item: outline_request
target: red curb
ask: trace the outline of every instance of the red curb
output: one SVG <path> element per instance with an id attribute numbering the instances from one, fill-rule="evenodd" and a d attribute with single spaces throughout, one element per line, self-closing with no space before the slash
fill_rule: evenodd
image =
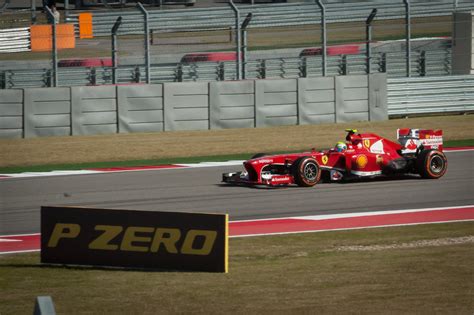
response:
<path id="1" fill-rule="evenodd" d="M 243 222 L 235 222 L 230 224 L 230 236 L 259 235 L 292 233 L 326 231 L 389 226 L 406 225 L 428 223 L 457 221 L 474 220 L 474 206 L 468 208 L 426 211 L 391 214 L 360 216 L 355 217 L 313 220 L 303 218 L 266 220 Z"/>
<path id="2" fill-rule="evenodd" d="M 317 219 L 317 215 L 312 220 L 304 217 L 298 218 L 287 218 L 266 220 L 248 221 L 238 221 L 229 223 L 229 235 L 234 237 L 241 236 L 254 236 L 263 235 L 330 231 L 356 229 L 379 227 L 398 226 L 418 224 L 439 223 L 462 221 L 474 221 L 474 205 L 462 208 L 450 208 L 434 210 L 422 210 L 415 212 L 379 214 L 359 216 L 355 213 L 353 217 L 349 217 L 328 219 Z M 0 250 L 0 254 L 33 251 L 40 251 L 40 234 L 30 234 L 32 235 L 6 236 L 0 236 Z M 1 240 L 15 240 L 6 242 Z"/>

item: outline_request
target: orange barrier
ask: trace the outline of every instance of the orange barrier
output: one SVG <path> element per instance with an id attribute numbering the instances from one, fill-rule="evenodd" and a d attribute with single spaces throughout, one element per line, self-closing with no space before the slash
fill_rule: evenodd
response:
<path id="1" fill-rule="evenodd" d="M 88 12 L 84 13 L 80 13 L 79 16 L 79 34 L 80 39 L 88 39 L 93 38 L 93 30 L 92 17 L 92 13 L 86 13 Z"/>
<path id="2" fill-rule="evenodd" d="M 31 50 L 39 52 L 40 51 L 52 51 L 52 25 L 31 25 L 30 29 L 31 45 Z M 57 44 L 57 49 L 75 48 L 74 25 L 70 24 L 56 24 Z"/>

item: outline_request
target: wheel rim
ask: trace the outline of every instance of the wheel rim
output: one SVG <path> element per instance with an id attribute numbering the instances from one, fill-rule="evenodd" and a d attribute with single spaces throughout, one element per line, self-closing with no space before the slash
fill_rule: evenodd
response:
<path id="1" fill-rule="evenodd" d="M 312 163 L 307 163 L 304 167 L 304 175 L 305 179 L 311 182 L 316 181 L 318 173 L 318 167 L 316 164 Z"/>
<path id="2" fill-rule="evenodd" d="M 430 162 L 430 169 L 433 173 L 438 174 L 442 172 L 444 168 L 444 161 L 442 157 L 438 155 L 434 155 L 436 156 L 433 156 Z"/>

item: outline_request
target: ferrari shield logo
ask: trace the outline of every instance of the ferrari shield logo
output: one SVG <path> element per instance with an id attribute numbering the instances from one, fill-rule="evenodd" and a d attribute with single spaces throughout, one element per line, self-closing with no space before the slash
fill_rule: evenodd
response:
<path id="1" fill-rule="evenodd" d="M 364 141 L 364 146 L 368 149 L 370 146 L 370 140 L 366 139 Z"/>
<path id="2" fill-rule="evenodd" d="M 327 164 L 328 160 L 328 156 L 324 155 L 323 157 L 322 155 L 322 162 L 325 166 Z"/>
<path id="3" fill-rule="evenodd" d="M 364 169 L 368 162 L 368 159 L 366 155 L 359 155 L 356 160 L 356 164 L 359 169 Z"/>

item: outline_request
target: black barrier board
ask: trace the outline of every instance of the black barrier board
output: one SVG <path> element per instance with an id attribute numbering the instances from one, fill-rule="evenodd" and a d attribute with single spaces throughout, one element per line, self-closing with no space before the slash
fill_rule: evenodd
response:
<path id="1" fill-rule="evenodd" d="M 227 272 L 228 260 L 228 215 L 192 213 L 101 209 L 69 207 L 41 207 L 41 263 L 81 265 L 180 270 L 218 272 Z"/>

